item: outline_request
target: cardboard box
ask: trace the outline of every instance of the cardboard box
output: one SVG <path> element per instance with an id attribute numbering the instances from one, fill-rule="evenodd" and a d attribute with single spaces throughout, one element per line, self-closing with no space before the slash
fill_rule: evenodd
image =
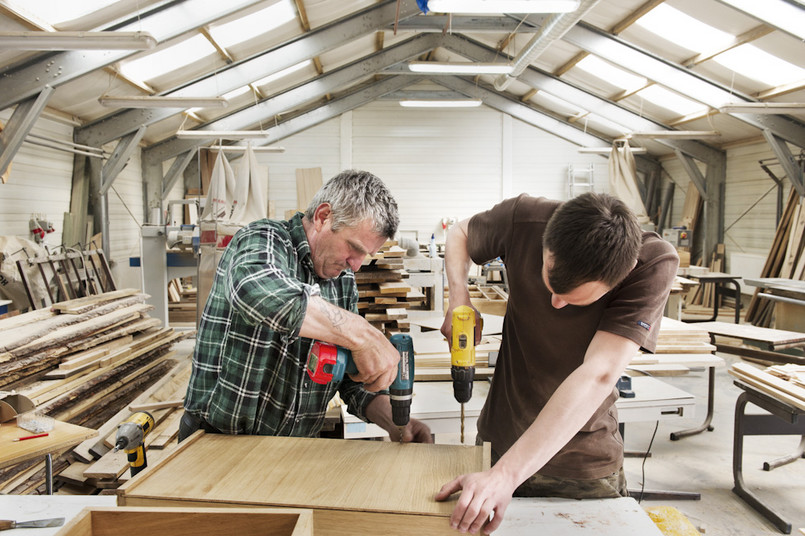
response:
<path id="1" fill-rule="evenodd" d="M 55 536 L 118 536 L 124 534 L 143 534 L 149 536 L 312 536 L 312 513 L 308 510 L 249 508 L 238 509 L 224 508 L 146 508 L 124 507 L 92 507 L 84 509 L 58 532 Z"/>
<path id="2" fill-rule="evenodd" d="M 23 395 L 14 393 L 0 392 L 0 423 L 9 421 L 13 419 L 19 414 L 25 413 L 34 409 L 35 405 L 32 400 Z"/>

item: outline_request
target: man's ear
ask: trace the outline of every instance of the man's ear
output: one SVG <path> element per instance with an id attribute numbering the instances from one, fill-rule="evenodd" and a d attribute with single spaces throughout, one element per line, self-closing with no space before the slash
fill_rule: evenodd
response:
<path id="1" fill-rule="evenodd" d="M 327 219 L 331 216 L 332 212 L 329 203 L 322 203 L 315 209 L 313 219 L 314 224 L 317 231 L 321 231 Z"/>

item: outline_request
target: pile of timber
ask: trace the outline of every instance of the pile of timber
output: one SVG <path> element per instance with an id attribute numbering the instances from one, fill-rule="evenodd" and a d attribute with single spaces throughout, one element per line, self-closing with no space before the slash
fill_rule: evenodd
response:
<path id="1" fill-rule="evenodd" d="M 468 286 L 472 305 L 483 314 L 491 314 L 499 316 L 504 316 L 506 312 L 508 297 L 508 293 L 503 290 L 502 286 L 491 284 L 484 285 L 472 284 Z M 449 289 L 445 287 L 444 292 L 445 306 L 445 310 L 449 310 Z"/>
<path id="2" fill-rule="evenodd" d="M 446 339 L 440 333 L 432 332 L 425 334 L 415 335 L 413 341 L 415 353 L 415 381 L 451 381 L 451 356 Z M 483 337 L 475 349 L 475 380 L 491 377 L 494 371 L 489 365 L 489 353 L 499 351 L 502 338 L 500 335 L 491 335 Z"/>
<path id="3" fill-rule="evenodd" d="M 169 321 L 172 325 L 179 323 L 195 323 L 197 316 L 197 289 L 191 276 L 186 278 L 177 278 L 170 281 L 168 285 L 168 309 Z"/>
<path id="4" fill-rule="evenodd" d="M 660 326 L 655 354 L 710 354 L 716 351 L 716 347 L 710 343 L 710 335 L 708 331 L 699 327 L 695 324 L 682 322 L 668 317 L 663 317 Z M 631 365 L 655 364 L 660 361 L 655 355 L 641 352 L 632 360 Z"/>
<path id="5" fill-rule="evenodd" d="M 358 308 L 360 314 L 375 327 L 388 335 L 409 330 L 408 314 L 407 310 L 413 306 L 421 304 L 425 299 L 425 295 L 420 291 L 411 287 L 406 281 L 407 274 L 404 269 L 403 257 L 406 251 L 390 240 L 375 255 L 366 257 L 359 271 L 355 275 L 359 295 Z"/>
<path id="6" fill-rule="evenodd" d="M 716 299 L 720 300 L 718 306 L 727 305 L 723 303 L 723 296 L 716 296 L 716 283 L 703 283 L 690 289 L 685 300 L 685 312 L 692 313 L 698 312 L 704 314 L 711 315 L 714 305 Z M 724 244 L 717 244 L 716 249 L 712 254 L 708 267 L 710 272 L 724 272 L 725 264 L 725 248 Z"/>
<path id="7" fill-rule="evenodd" d="M 169 372 L 176 364 L 171 346 L 184 335 L 167 328 L 160 328 L 160 320 L 149 317 L 147 313 L 153 307 L 144 303 L 148 296 L 135 289 L 124 289 L 54 304 L 50 307 L 0 320 L 0 390 L 14 390 L 30 398 L 41 412 L 59 420 L 91 428 L 99 427 L 141 393 Z M 24 493 L 34 491 L 45 481 L 36 468 L 37 461 L 29 464 L 20 464 L 0 471 L 0 492 Z M 54 466 L 54 475 L 70 462 L 62 456 Z M 32 478 L 21 480 L 21 474 L 29 472 Z"/>
<path id="8" fill-rule="evenodd" d="M 800 280 L 805 279 L 805 256 L 802 251 L 805 247 L 805 211 L 802 206 L 802 200 L 792 188 L 786 207 L 778 225 L 766 262 L 759 277 L 764 278 L 782 278 Z M 746 311 L 746 321 L 760 327 L 771 327 L 773 322 L 775 302 L 758 296 L 760 289 L 756 289 Z"/>
<path id="9" fill-rule="evenodd" d="M 734 363 L 728 372 L 742 382 L 762 391 L 799 409 L 805 411 L 805 365 L 777 365 L 763 369 L 744 363 Z"/>

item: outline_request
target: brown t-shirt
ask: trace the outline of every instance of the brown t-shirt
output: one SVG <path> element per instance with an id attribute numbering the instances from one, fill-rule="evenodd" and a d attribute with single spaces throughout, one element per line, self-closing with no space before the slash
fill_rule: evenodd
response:
<path id="1" fill-rule="evenodd" d="M 506 265 L 509 288 L 509 298 L 504 323 L 501 349 L 489 394 L 478 421 L 479 434 L 502 456 L 532 423 L 557 388 L 583 361 L 585 353 L 596 331 L 601 330 L 626 337 L 650 352 L 654 351 L 664 306 L 678 266 L 678 257 L 673 247 L 655 233 L 645 232 L 637 264 L 624 281 L 596 302 L 587 306 L 568 305 L 560 309 L 551 307 L 551 296 L 541 277 L 543 245 L 542 239 L 548 219 L 562 203 L 523 194 L 518 197 L 505 200 L 488 211 L 476 215 L 469 221 L 468 240 L 470 257 L 478 265 L 500 256 Z M 602 478 L 617 471 L 623 463 L 623 444 L 619 434 L 616 407 L 617 391 L 614 387 L 612 392 L 583 427 L 538 473 L 549 476 L 578 479 Z"/>

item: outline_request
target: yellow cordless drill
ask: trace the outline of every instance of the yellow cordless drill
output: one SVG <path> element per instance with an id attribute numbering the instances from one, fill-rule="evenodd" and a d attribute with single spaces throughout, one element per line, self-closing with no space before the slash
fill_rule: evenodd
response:
<path id="1" fill-rule="evenodd" d="M 461 405 L 461 442 L 464 443 L 464 433 L 465 403 L 471 399 L 475 369 L 475 326 L 476 322 L 474 310 L 470 307 L 461 305 L 455 308 L 452 314 L 451 369 L 451 375 L 453 382 L 454 397 Z"/>
<path id="2" fill-rule="evenodd" d="M 118 426 L 114 451 L 125 450 L 131 469 L 131 475 L 132 477 L 144 469 L 147 465 L 144 442 L 145 437 L 153 428 L 155 424 L 153 416 L 144 410 L 133 414 Z"/>

